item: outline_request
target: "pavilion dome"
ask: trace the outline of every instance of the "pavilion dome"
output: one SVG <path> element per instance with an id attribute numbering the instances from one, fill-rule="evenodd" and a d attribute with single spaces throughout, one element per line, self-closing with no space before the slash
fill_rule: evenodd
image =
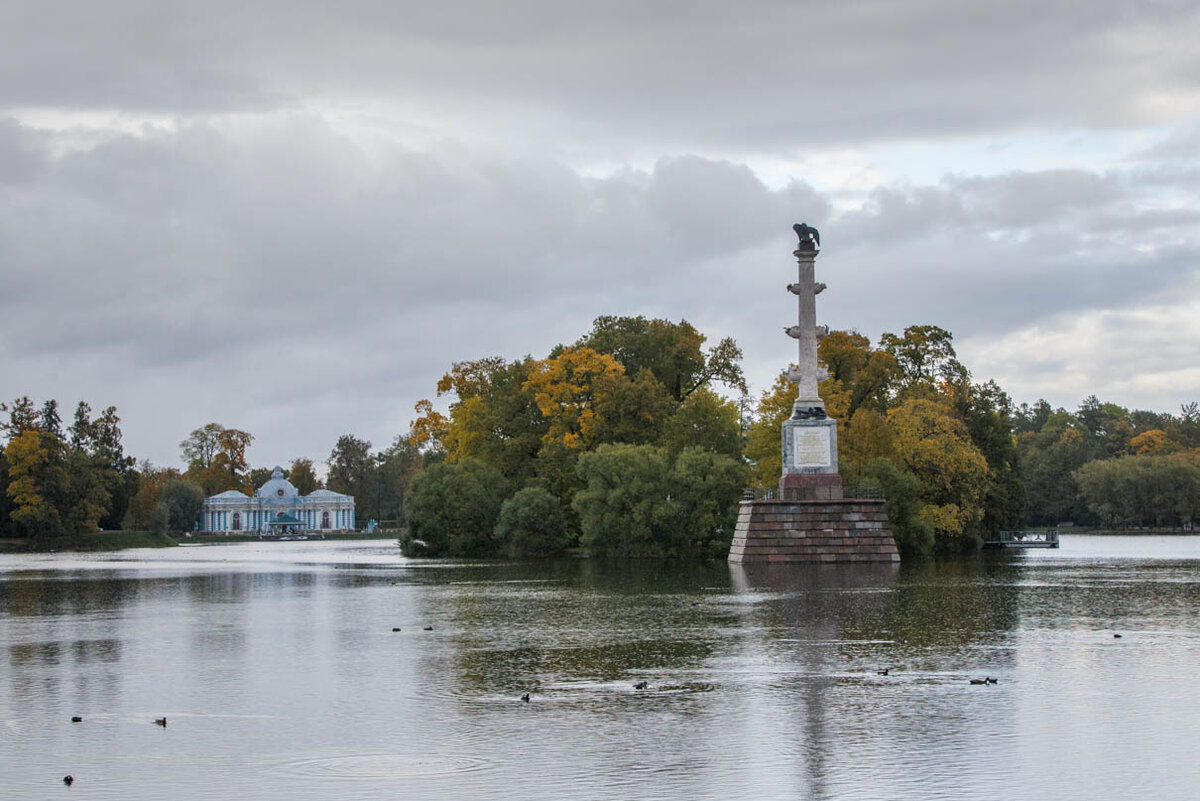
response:
<path id="1" fill-rule="evenodd" d="M 275 466 L 271 478 L 256 491 L 255 496 L 272 502 L 283 503 L 292 503 L 299 495 L 299 490 L 285 478 L 281 466 Z"/>

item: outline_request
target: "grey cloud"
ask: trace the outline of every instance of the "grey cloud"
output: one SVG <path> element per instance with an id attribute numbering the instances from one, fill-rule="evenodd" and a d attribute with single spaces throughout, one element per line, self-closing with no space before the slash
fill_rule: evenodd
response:
<path id="1" fill-rule="evenodd" d="M 366 0 L 337 4 L 211 3 L 182 10 L 148 2 L 60 3 L 16 6 L 0 26 L 0 104 L 180 112 L 257 109 L 343 99 L 425 104 L 474 127 L 487 110 L 508 109 L 519 117 L 547 109 L 582 122 L 574 133 L 658 144 L 677 151 L 724 145 L 782 148 L 1044 125 L 1111 125 L 1194 112 L 1200 72 L 1192 43 L 1200 29 L 1200 13 L 1188 2 L 1158 3 L 1150 15 L 1116 0 L 1077 5 L 1024 2 L 995 5 L 939 0 L 886 3 L 691 2 L 574 4 L 553 2 L 399 4 Z"/>
<path id="2" fill-rule="evenodd" d="M 177 441 L 209 419 L 246 427 L 261 438 L 254 459 L 275 462 L 331 447 L 338 433 L 353 432 L 383 446 L 411 419 L 410 408 L 452 361 L 490 355 L 518 358 L 577 338 L 598 314 L 639 314 L 691 320 L 713 339 L 734 335 L 762 387 L 795 352 L 780 332 L 795 310 L 783 286 L 794 277 L 792 222 L 807 221 L 822 228 L 821 321 L 874 336 L 920 322 L 944 325 L 964 340 L 1086 310 L 1113 309 L 1196 291 L 1195 202 L 1163 204 L 1160 194 L 1192 200 L 1197 185 L 1145 181 L 1143 164 L 1106 172 L 1058 171 L 952 176 L 932 186 L 884 186 L 860 210 L 840 211 L 803 180 L 772 189 L 743 164 L 688 155 L 661 158 L 653 167 L 588 176 L 549 156 L 516 158 L 447 142 L 421 150 L 384 146 L 369 152 L 318 115 L 286 114 L 104 134 L 90 145 L 59 153 L 52 135 L 19 126 L 2 129 L 0 142 L 33 142 L 38 166 L 15 183 L 0 184 L 0 353 L 13 394 L 84 396 L 96 407 L 115 402 L 131 425 L 159 425 L 157 435 L 129 432 L 132 453 L 172 462 Z M 166 396 L 172 409 L 158 412 L 152 400 Z"/>
<path id="3" fill-rule="evenodd" d="M 16 119 L 0 117 L 0 193 L 4 184 L 14 184 L 28 182 L 43 168 L 47 157 L 45 139 L 45 134 L 30 129 L 20 124 Z"/>
<path id="4" fill-rule="evenodd" d="M 174 444 L 196 426 L 214 418 L 230 425 L 260 424 L 264 408 L 296 407 L 292 425 L 332 406 L 372 412 L 374 421 L 403 417 L 451 361 L 495 354 L 515 358 L 579 336 L 599 313 L 643 313 L 676 318 L 689 316 L 718 286 L 706 267 L 762 237 L 744 208 L 786 219 L 792 198 L 818 196 L 799 182 L 775 193 L 734 165 L 686 160 L 690 178 L 662 167 L 587 179 L 553 161 L 513 161 L 450 148 L 421 153 L 398 150 L 370 158 L 315 118 L 297 117 L 274 126 L 231 132 L 203 124 L 112 135 L 89 149 L 71 151 L 50 161 L 23 193 L 0 193 L 0 254 L 13 254 L 4 262 L 0 350 L 14 392 L 53 395 L 68 377 L 72 393 L 121 408 L 126 420 L 185 426 L 147 445 L 148 435 L 126 437 L 132 451 L 160 462 L 174 459 Z M 673 193 L 687 189 L 713 194 L 697 215 L 681 214 Z M 690 250 L 705 226 L 733 219 L 728 242 L 709 238 L 704 254 Z M 157 412 L 144 396 L 170 394 L 171 413 Z M 329 443 L 335 436 L 324 421 L 317 427 Z M 375 430 L 369 438 L 386 441 L 396 434 Z M 179 392 L 162 389 L 174 379 Z"/>
<path id="5" fill-rule="evenodd" d="M 968 178 L 952 183 L 951 190 L 960 195 L 969 215 L 983 225 L 1005 229 L 1033 227 L 1050 220 L 1061 220 L 1077 213 L 1087 214 L 1114 202 L 1126 199 L 1130 193 L 1115 178 L 1078 170 L 1049 170 L 1035 173 L 1011 173 L 988 178 Z"/>

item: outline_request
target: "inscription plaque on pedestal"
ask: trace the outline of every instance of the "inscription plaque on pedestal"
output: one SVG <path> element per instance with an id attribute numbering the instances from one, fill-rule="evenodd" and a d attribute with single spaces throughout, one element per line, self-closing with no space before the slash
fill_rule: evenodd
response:
<path id="1" fill-rule="evenodd" d="M 794 451 L 794 466 L 801 468 L 830 467 L 832 463 L 829 432 L 824 426 L 820 428 L 795 428 L 793 437 Z"/>

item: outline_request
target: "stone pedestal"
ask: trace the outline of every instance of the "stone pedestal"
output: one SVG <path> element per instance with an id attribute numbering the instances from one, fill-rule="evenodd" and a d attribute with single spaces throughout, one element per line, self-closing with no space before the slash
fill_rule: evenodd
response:
<path id="1" fill-rule="evenodd" d="M 797 402 L 797 413 L 807 413 L 813 415 L 806 417 L 793 417 L 784 422 L 782 429 L 782 475 L 780 485 L 781 491 L 789 488 L 816 487 L 842 486 L 838 474 L 837 443 L 837 422 L 825 415 L 823 405 L 818 398 L 811 406 L 803 406 Z"/>
<path id="2" fill-rule="evenodd" d="M 748 500 L 742 501 L 728 560 L 734 564 L 789 563 L 899 562 L 900 558 L 887 519 L 884 500 L 829 499 L 825 500 Z"/>

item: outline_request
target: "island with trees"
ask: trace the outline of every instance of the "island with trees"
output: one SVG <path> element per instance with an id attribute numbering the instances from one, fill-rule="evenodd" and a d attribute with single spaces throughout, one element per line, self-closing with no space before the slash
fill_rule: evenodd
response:
<path id="1" fill-rule="evenodd" d="M 339 437 L 320 471 L 308 456 L 292 459 L 286 477 L 304 494 L 323 487 L 355 496 L 362 518 L 380 520 L 410 556 L 522 558 L 574 552 L 599 557 L 724 558 L 744 492 L 770 493 L 779 481 L 781 424 L 791 411 L 797 386 L 782 375 L 755 399 L 748 394 L 737 345 L 729 338 L 713 344 L 689 322 L 605 315 L 574 343 L 552 347 L 543 358 L 484 358 L 453 363 L 435 387 L 435 399 L 419 401 L 412 425 L 381 451 L 351 433 Z M 1044 402 L 1016 405 L 995 381 L 976 382 L 957 357 L 949 331 L 920 324 L 881 336 L 877 345 L 854 331 L 834 331 L 820 340 L 819 357 L 830 375 L 820 385 L 820 396 L 838 425 L 839 467 L 845 487 L 876 487 L 885 497 L 896 542 L 904 555 L 968 553 L 1000 530 L 1067 523 L 1111 530 L 1191 530 L 1200 507 L 1200 407 L 1192 401 L 1177 414 L 1129 409 L 1089 397 L 1073 412 Z M 110 406 L 98 414 L 80 401 L 69 424 L 62 420 L 57 401 L 22 398 L 0 405 L 0 541 L 17 550 L 89 547 L 98 529 L 152 532 L 163 540 L 192 531 L 204 498 L 233 488 L 248 494 L 270 476 L 270 469 L 247 464 L 253 434 L 216 423 L 201 425 L 179 444 L 185 469 L 156 466 L 123 453 L 118 411 Z"/>

